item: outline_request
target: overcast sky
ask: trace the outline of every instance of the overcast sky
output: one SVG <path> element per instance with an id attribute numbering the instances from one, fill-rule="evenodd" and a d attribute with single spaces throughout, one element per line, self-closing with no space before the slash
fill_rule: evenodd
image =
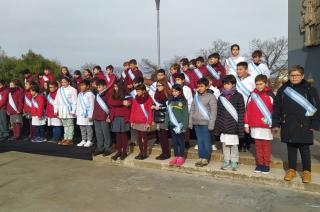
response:
<path id="1" fill-rule="evenodd" d="M 132 58 L 149 58 L 156 63 L 156 13 L 154 0 L 65 0 L 61 1 L 53 0 L 0 0 L 0 45 L 9 56 L 18 56 L 30 49 L 51 59 L 57 59 L 64 65 L 74 68 L 78 68 L 86 62 L 96 63 L 104 66 L 108 64 L 120 65 L 125 60 Z M 190 57 L 195 57 L 201 48 L 209 47 L 213 40 L 220 38 L 241 45 L 244 52 L 248 51 L 248 44 L 251 39 L 256 38 L 266 39 L 275 37 L 288 36 L 288 0 L 161 0 L 161 58 L 162 62 L 171 58 L 176 55 L 182 55 Z"/>

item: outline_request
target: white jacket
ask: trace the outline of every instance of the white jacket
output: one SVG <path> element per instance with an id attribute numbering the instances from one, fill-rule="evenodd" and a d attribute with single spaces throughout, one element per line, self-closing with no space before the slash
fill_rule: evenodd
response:
<path id="1" fill-rule="evenodd" d="M 68 87 L 64 88 L 67 100 L 71 103 L 71 111 L 69 112 L 67 107 L 68 106 L 64 104 L 63 101 L 61 94 L 61 89 L 63 88 L 59 88 L 54 102 L 54 113 L 58 113 L 58 117 L 63 119 L 70 118 L 74 118 L 76 117 L 70 114 L 76 114 L 77 100 L 77 90 L 71 86 L 69 85 Z"/>
<path id="2" fill-rule="evenodd" d="M 250 62 L 248 66 L 249 72 L 251 76 L 255 79 L 256 76 L 260 74 L 260 73 L 258 73 L 256 69 L 257 69 L 261 72 L 262 72 L 261 74 L 266 75 L 269 79 L 270 75 L 270 71 L 267 65 L 262 63 L 261 63 L 257 66 L 252 62 Z"/>
<path id="3" fill-rule="evenodd" d="M 83 126 L 89 125 L 93 125 L 93 121 L 90 122 L 89 119 L 91 119 L 93 114 L 94 107 L 95 95 L 90 91 L 84 92 L 83 99 L 85 106 L 88 110 L 87 118 L 83 116 L 84 112 L 85 112 L 83 107 L 81 105 L 80 99 L 80 95 L 81 93 L 78 94 L 77 103 L 76 116 L 77 114 L 77 125 L 85 125 Z"/>
<path id="4" fill-rule="evenodd" d="M 183 87 L 183 94 L 187 101 L 188 105 L 188 111 L 190 112 L 191 107 L 193 100 L 193 94 L 191 88 L 185 85 Z"/>
<path id="5" fill-rule="evenodd" d="M 234 70 L 234 67 L 230 64 L 230 60 L 233 60 L 235 64 L 235 67 L 236 65 L 237 67 L 237 64 L 241 62 L 245 62 L 245 58 L 241 56 L 236 57 L 238 58 L 230 57 L 225 61 L 225 65 L 226 73 L 227 75 L 231 74 L 235 76 L 237 76 L 236 69 L 236 67 L 235 68 Z"/>
<path id="6" fill-rule="evenodd" d="M 255 88 L 255 82 L 254 78 L 250 75 L 245 76 L 247 77 L 241 78 L 240 79 L 242 83 L 250 92 L 251 93 Z M 245 95 L 241 90 L 240 88 L 239 90 L 237 85 L 237 91 L 242 94 L 242 97 L 243 95 L 245 105 L 247 105 L 248 96 Z"/>

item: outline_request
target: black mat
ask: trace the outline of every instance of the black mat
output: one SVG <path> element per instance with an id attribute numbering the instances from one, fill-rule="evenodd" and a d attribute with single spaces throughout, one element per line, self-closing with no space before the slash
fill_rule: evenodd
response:
<path id="1" fill-rule="evenodd" d="M 15 151 L 20 152 L 36 154 L 52 156 L 63 157 L 79 159 L 88 160 L 92 160 L 92 150 L 91 148 L 87 148 L 74 146 L 62 146 L 57 144 L 44 142 L 45 143 L 35 143 L 28 141 L 3 141 L 5 142 L 0 142 L 0 153 L 11 151 Z"/>

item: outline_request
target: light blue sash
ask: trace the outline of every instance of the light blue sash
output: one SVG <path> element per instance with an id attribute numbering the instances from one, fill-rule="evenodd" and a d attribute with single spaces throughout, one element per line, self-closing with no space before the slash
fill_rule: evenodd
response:
<path id="1" fill-rule="evenodd" d="M 156 92 L 156 87 L 157 86 L 153 85 L 157 83 L 154 83 L 150 85 L 149 89 L 154 93 Z"/>
<path id="2" fill-rule="evenodd" d="M 316 113 L 317 109 L 317 108 L 312 105 L 306 98 L 296 91 L 290 87 L 288 85 L 284 91 L 284 93 L 294 101 L 297 103 L 306 110 L 305 116 L 309 117 L 314 115 Z"/>
<path id="3" fill-rule="evenodd" d="M 125 71 L 123 71 L 122 74 L 122 78 L 125 79 L 126 77 Z"/>
<path id="4" fill-rule="evenodd" d="M 174 126 L 173 131 L 177 134 L 178 134 L 182 133 L 183 129 L 183 127 L 182 123 L 179 123 L 176 118 L 172 110 L 172 108 L 171 104 L 167 104 L 167 108 L 170 121 L 175 127 Z"/>
<path id="5" fill-rule="evenodd" d="M 66 88 L 62 87 L 59 89 L 60 93 L 63 103 L 67 108 L 67 109 L 70 113 L 72 110 L 72 105 L 69 101 L 66 96 L 65 89 Z"/>
<path id="6" fill-rule="evenodd" d="M 105 75 L 108 83 L 109 81 L 110 83 L 110 78 L 107 72 L 106 75 Z"/>
<path id="7" fill-rule="evenodd" d="M 47 96 L 47 101 L 52 105 L 54 105 L 54 100 L 49 93 Z"/>
<path id="8" fill-rule="evenodd" d="M 238 113 L 236 109 L 234 107 L 230 102 L 230 101 L 223 96 L 222 95 L 219 97 L 221 102 L 225 108 L 234 119 L 237 123 L 238 121 Z"/>
<path id="9" fill-rule="evenodd" d="M 140 106 L 143 112 L 146 119 L 147 121 L 148 119 L 148 111 L 145 109 L 144 104 L 140 104 Z"/>
<path id="10" fill-rule="evenodd" d="M 210 121 L 210 114 L 206 108 L 202 103 L 199 98 L 199 96 L 197 92 L 194 97 L 195 101 L 196 104 L 199 109 L 200 112 L 203 117 L 208 121 Z"/>
<path id="11" fill-rule="evenodd" d="M 82 113 L 81 115 L 85 118 L 89 117 L 88 116 L 88 113 L 90 109 L 90 107 L 85 104 L 84 98 L 84 94 L 82 91 L 81 94 L 80 92 L 78 96 L 79 98 L 80 105 L 81 107 Z"/>
<path id="12" fill-rule="evenodd" d="M 19 112 L 17 109 L 15 102 L 13 100 L 12 95 L 10 92 L 8 97 L 9 105 L 13 108 L 16 113 L 20 113 Z"/>
<path id="13" fill-rule="evenodd" d="M 252 61 L 251 64 L 251 65 L 255 71 L 257 75 L 262 74 L 263 74 L 263 71 L 258 67 L 260 66 L 256 66 Z"/>
<path id="14" fill-rule="evenodd" d="M 205 66 L 207 67 L 207 69 L 210 73 L 216 80 L 220 80 L 220 78 L 221 72 L 218 72 L 210 65 Z"/>
<path id="15" fill-rule="evenodd" d="M 262 114 L 263 114 L 264 118 L 262 120 L 264 124 L 272 125 L 272 116 L 268 108 L 259 95 L 255 93 L 252 93 L 251 96 L 254 101 L 256 105 L 259 109 Z"/>
<path id="16" fill-rule="evenodd" d="M 131 78 L 132 82 L 135 78 L 134 74 L 133 74 L 131 69 L 129 69 L 128 73 L 130 78 Z"/>
<path id="17" fill-rule="evenodd" d="M 247 89 L 247 88 L 242 82 L 237 75 L 236 79 L 237 83 L 236 84 L 237 89 L 248 98 L 249 97 L 251 92 Z"/>
<path id="18" fill-rule="evenodd" d="M 0 102 L 2 99 L 2 95 L 0 93 Z"/>
<path id="19" fill-rule="evenodd" d="M 36 103 L 34 96 L 32 99 L 32 105 L 37 109 L 39 109 L 39 106 L 37 102 Z"/>
<path id="20" fill-rule="evenodd" d="M 130 95 L 133 97 L 131 98 L 135 98 L 136 94 L 136 90 L 134 90 L 130 92 Z"/>
<path id="21" fill-rule="evenodd" d="M 25 102 L 30 109 L 32 107 L 32 103 L 29 98 L 25 95 Z"/>
<path id="22" fill-rule="evenodd" d="M 100 95 L 101 94 L 97 94 L 96 96 L 96 100 L 99 105 L 103 110 L 106 114 L 109 114 L 109 109 L 107 105 L 103 100 Z M 100 92 L 102 93 L 105 91 Z"/>
<path id="23" fill-rule="evenodd" d="M 233 69 L 233 70 L 235 73 L 237 69 L 237 65 L 235 61 L 234 61 L 231 57 L 227 59 L 231 69 Z"/>
<path id="24" fill-rule="evenodd" d="M 173 86 L 175 84 L 173 76 L 171 74 L 170 79 L 170 81 Z"/>
<path id="25" fill-rule="evenodd" d="M 203 78 L 203 74 L 201 72 L 197 67 L 195 70 L 194 68 L 194 71 L 198 78 L 199 79 Z"/>

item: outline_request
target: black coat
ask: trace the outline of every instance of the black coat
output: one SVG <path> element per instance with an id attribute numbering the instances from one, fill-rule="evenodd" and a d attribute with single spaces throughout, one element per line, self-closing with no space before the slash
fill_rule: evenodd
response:
<path id="1" fill-rule="evenodd" d="M 285 88 L 289 86 L 296 91 L 306 98 L 312 104 L 319 109 L 320 104 L 318 95 L 317 90 L 304 80 L 298 84 L 292 84 L 289 82 L 285 83 L 278 91 L 276 96 L 274 100 L 272 120 L 273 124 L 273 127 L 281 128 L 281 141 L 287 143 L 309 144 L 313 144 L 313 130 L 319 130 L 320 124 L 320 114 L 319 110 L 311 117 L 305 117 L 306 110 L 293 100 L 287 96 L 284 92 Z"/>
<path id="2" fill-rule="evenodd" d="M 243 97 L 240 93 L 236 92 L 231 96 L 229 100 L 232 105 L 234 106 L 238 113 L 238 122 L 235 121 L 235 120 L 223 105 L 219 98 L 217 105 L 218 107 L 217 112 L 217 116 L 215 124 L 214 134 L 218 136 L 222 133 L 227 134 L 239 135 L 239 137 L 243 137 L 244 135 L 244 126 L 243 117 L 244 119 L 245 106 Z"/>

